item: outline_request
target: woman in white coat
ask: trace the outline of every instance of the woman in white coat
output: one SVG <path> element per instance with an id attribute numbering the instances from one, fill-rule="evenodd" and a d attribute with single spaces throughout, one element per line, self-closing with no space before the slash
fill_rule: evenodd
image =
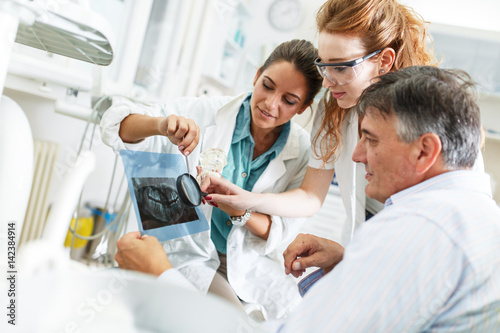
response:
<path id="1" fill-rule="evenodd" d="M 253 93 L 245 93 L 235 98 L 221 97 L 181 98 L 165 106 L 153 106 L 139 105 L 123 100 L 114 104 L 104 115 L 101 122 L 102 140 L 116 150 L 127 149 L 172 153 L 178 149 L 191 160 L 189 165 L 196 166 L 200 153 L 212 148 L 222 149 L 227 155 L 228 163 L 222 172 L 223 176 L 249 191 L 258 193 L 287 191 L 299 187 L 308 164 L 310 139 L 308 133 L 290 121 L 294 115 L 303 113 L 310 105 L 321 87 L 321 77 L 313 64 L 318 52 L 309 41 L 292 40 L 277 47 L 256 74 Z M 239 210 L 223 205 L 216 208 L 206 205 L 203 210 L 211 223 L 210 234 L 206 232 L 167 241 L 163 245 L 173 266 L 177 268 L 196 286 L 202 291 L 209 291 L 239 303 L 238 298 L 245 302 L 248 311 L 255 309 L 260 311 L 265 319 L 283 318 L 300 300 L 295 281 L 284 274 L 280 253 L 274 251 L 292 240 L 305 220 L 300 218 L 284 218 L 252 211 Z M 227 280 L 234 291 L 228 292 L 223 279 Z"/>

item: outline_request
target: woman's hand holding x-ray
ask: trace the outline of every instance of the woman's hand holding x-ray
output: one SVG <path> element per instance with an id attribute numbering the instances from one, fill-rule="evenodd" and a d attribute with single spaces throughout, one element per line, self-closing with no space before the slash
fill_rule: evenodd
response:
<path id="1" fill-rule="evenodd" d="M 188 119 L 181 116 L 173 115 L 169 115 L 169 116 L 161 120 L 158 125 L 158 131 L 169 139 L 173 144 L 178 145 L 180 151 L 186 156 L 194 150 L 200 139 L 200 130 L 193 119 Z"/>
<path id="2" fill-rule="evenodd" d="M 125 234 L 117 241 L 117 252 L 115 255 L 115 259 L 120 268 L 152 274 L 158 276 L 172 267 L 170 262 L 163 247 L 159 242 L 156 237 L 146 235 L 141 237 L 139 230 Z"/>
<path id="3" fill-rule="evenodd" d="M 308 234 L 299 234 L 283 253 L 284 259 L 285 271 L 286 275 L 291 273 L 296 278 L 302 275 L 307 267 L 316 267 L 323 268 L 327 274 L 330 271 L 342 260 L 344 252 L 344 248 L 339 244 L 331 240 Z"/>
<path id="4" fill-rule="evenodd" d="M 211 204 L 218 205 L 226 205 L 231 207 L 236 210 L 243 211 L 243 212 L 248 209 L 252 209 L 254 194 L 251 192 L 244 190 L 238 186 L 233 184 L 229 181 L 221 177 L 217 177 L 212 175 L 206 175 L 202 180 L 200 186 L 202 191 L 210 194 L 203 199 Z"/>

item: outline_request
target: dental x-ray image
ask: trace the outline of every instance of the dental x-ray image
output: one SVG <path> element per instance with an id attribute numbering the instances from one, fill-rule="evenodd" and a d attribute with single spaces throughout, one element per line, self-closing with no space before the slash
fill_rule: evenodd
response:
<path id="1" fill-rule="evenodd" d="M 121 150 L 120 154 L 122 158 L 131 200 L 138 223 L 138 228 L 142 235 L 146 234 L 157 237 L 161 242 L 209 230 L 209 224 L 201 205 L 193 207 L 186 205 L 178 194 L 177 181 L 180 175 L 186 175 L 187 170 L 185 157 L 180 154 L 158 153 L 128 150 Z"/>
<path id="2" fill-rule="evenodd" d="M 157 177 L 151 178 L 132 178 L 132 182 L 137 200 L 140 215 L 142 223 L 143 229 L 146 230 L 197 220 L 199 218 L 195 209 L 184 204 L 180 198 L 176 186 L 176 179 L 169 177 L 162 178 Z"/>

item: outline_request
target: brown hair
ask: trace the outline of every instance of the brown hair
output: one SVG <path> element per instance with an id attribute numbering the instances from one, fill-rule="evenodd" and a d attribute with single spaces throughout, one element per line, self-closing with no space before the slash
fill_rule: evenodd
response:
<path id="1" fill-rule="evenodd" d="M 294 65 L 297 71 L 301 72 L 306 80 L 308 88 L 308 93 L 304 102 L 305 105 L 312 101 L 321 88 L 322 82 L 322 78 L 315 66 L 314 62 L 318 56 L 318 51 L 310 41 L 294 39 L 290 41 L 284 42 L 277 46 L 270 55 L 260 69 L 259 73 L 262 73 L 271 65 L 278 62 L 288 62 Z"/>
<path id="2" fill-rule="evenodd" d="M 426 30 L 426 21 L 412 9 L 399 3 L 395 0 L 329 0 L 319 9 L 316 19 L 319 32 L 338 33 L 347 33 L 360 37 L 367 52 L 378 50 L 387 47 L 394 49 L 396 56 L 391 71 L 406 67 L 417 65 L 438 65 L 433 53 L 426 49 L 426 38 L 428 34 Z M 316 144 L 322 131 L 326 132 L 320 144 L 320 153 L 315 151 L 316 155 L 321 155 L 324 163 L 335 159 L 340 155 L 336 152 L 342 144 L 341 126 L 348 110 L 341 108 L 328 91 L 324 96 L 325 110 L 325 116 L 318 132 L 314 136 L 312 143 Z"/>

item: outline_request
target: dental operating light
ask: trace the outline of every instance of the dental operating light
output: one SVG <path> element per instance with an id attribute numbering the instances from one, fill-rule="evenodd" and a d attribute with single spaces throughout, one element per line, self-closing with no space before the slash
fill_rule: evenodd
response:
<path id="1" fill-rule="evenodd" d="M 111 33 L 109 25 L 107 21 L 96 13 L 69 2 L 65 4 L 55 7 L 54 11 L 47 9 L 41 9 L 36 1 L 23 4 L 35 13 L 35 19 L 33 23 L 20 20 L 15 42 L 60 55 L 103 66 L 109 65 L 113 59 L 113 51 L 112 44 L 110 40 Z"/>
<path id="2" fill-rule="evenodd" d="M 50 1 L 0 0 L 0 46 L 2 50 L 0 57 L 0 92 L 3 92 L 7 70 L 14 42 L 63 56 L 102 66 L 108 66 L 113 61 L 113 35 L 110 24 L 98 14 L 80 5 L 70 2 Z"/>

